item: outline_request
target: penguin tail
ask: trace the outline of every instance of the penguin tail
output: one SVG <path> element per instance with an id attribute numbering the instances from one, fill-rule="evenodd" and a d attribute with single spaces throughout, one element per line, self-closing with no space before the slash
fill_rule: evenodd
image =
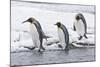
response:
<path id="1" fill-rule="evenodd" d="M 73 25 L 73 30 L 76 31 L 75 25 Z"/>
<path id="2" fill-rule="evenodd" d="M 50 36 L 44 35 L 43 38 L 50 38 Z"/>
<path id="3" fill-rule="evenodd" d="M 43 38 L 46 39 L 47 42 L 47 38 L 52 38 L 49 36 L 43 35 Z"/>

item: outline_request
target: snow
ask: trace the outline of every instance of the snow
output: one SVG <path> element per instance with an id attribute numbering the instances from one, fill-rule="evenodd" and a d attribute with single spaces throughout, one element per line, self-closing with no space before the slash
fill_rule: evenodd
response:
<path id="1" fill-rule="evenodd" d="M 72 10 L 71 9 L 75 8 L 73 7 L 75 6 L 69 7 L 67 5 L 61 5 L 63 6 L 59 8 L 62 8 L 62 10 L 58 9 L 58 6 L 56 9 L 52 9 L 56 7 L 52 7 L 51 11 L 50 8 L 50 3 L 48 6 L 47 4 L 43 6 L 40 6 L 44 8 L 40 8 L 39 4 L 30 4 L 28 2 L 26 6 L 25 4 L 27 3 L 25 3 L 21 4 L 20 2 L 19 5 L 17 1 L 17 5 L 14 4 L 16 4 L 15 2 L 11 2 L 11 52 L 23 50 L 29 50 L 25 48 L 22 47 L 26 46 L 31 47 L 35 44 L 33 44 L 31 36 L 29 30 L 29 24 L 27 23 L 23 24 L 21 23 L 30 17 L 33 17 L 39 21 L 45 34 L 51 37 L 51 38 L 48 39 L 48 41 L 43 40 L 43 46 L 47 49 L 45 50 L 52 49 L 59 49 L 57 44 L 55 43 L 59 41 L 57 33 L 57 28 L 54 24 L 59 21 L 65 25 L 68 30 L 70 37 L 69 35 L 70 41 L 70 45 L 72 42 L 79 42 L 84 43 L 95 44 L 95 33 L 94 35 L 95 31 L 95 14 L 93 14 L 94 8 L 93 6 L 89 6 L 88 8 L 82 9 L 78 8 L 79 10 L 74 9 L 75 11 L 75 12 Z M 77 33 L 74 31 L 73 30 L 73 26 L 74 18 L 77 13 L 78 12 L 82 12 L 86 19 L 88 30 L 87 28 L 88 35 L 87 33 L 88 39 L 83 38 L 83 39 L 79 41 L 78 38 L 79 37 Z M 84 10 L 87 10 L 87 12 L 84 12 Z M 69 8 L 71 10 L 69 11 L 70 10 L 66 10 Z M 48 44 L 53 44 L 51 45 L 46 45 Z M 68 8 L 66 9 L 64 9 L 66 7 Z M 75 43 L 73 44 L 77 45 Z M 66 11 L 63 11 L 64 10 Z M 29 4 L 29 6 L 28 5 Z"/>

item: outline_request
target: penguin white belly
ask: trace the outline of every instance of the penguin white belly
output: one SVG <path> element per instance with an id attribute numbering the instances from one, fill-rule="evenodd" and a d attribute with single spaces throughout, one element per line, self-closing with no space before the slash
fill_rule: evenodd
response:
<path id="1" fill-rule="evenodd" d="M 31 33 L 34 46 L 38 48 L 40 47 L 40 43 L 39 36 L 36 26 L 34 24 L 30 24 L 30 33 Z"/>
<path id="2" fill-rule="evenodd" d="M 76 22 L 75 23 L 76 30 L 77 32 L 80 36 L 84 36 L 85 31 L 85 27 L 83 22 L 82 21 L 81 19 L 80 21 Z"/>
<path id="3" fill-rule="evenodd" d="M 64 50 L 66 45 L 65 41 L 65 37 L 64 33 L 62 29 L 58 28 L 58 35 L 61 45 L 63 48 Z"/>

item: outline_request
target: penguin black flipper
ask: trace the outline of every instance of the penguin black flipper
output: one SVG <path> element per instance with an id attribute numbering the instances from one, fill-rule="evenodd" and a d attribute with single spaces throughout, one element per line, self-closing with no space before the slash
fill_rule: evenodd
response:
<path id="1" fill-rule="evenodd" d="M 76 31 L 75 25 L 73 25 L 73 30 Z"/>
<path id="2" fill-rule="evenodd" d="M 65 35 L 65 40 L 66 46 L 65 47 L 65 51 L 68 50 L 69 50 L 69 35 L 68 31 L 64 25 L 62 23 L 61 28 L 63 31 Z"/>

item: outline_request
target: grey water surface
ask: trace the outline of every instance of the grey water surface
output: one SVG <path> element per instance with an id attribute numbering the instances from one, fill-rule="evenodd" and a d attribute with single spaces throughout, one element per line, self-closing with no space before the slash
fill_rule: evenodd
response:
<path id="1" fill-rule="evenodd" d="M 78 62 L 89 61 L 95 61 L 95 48 L 74 48 L 76 49 L 71 49 L 67 52 L 66 52 L 62 50 L 46 50 L 42 52 L 38 52 L 37 50 L 21 52 L 11 53 L 11 66 L 24 65 L 34 65 L 43 64 L 47 64 L 62 63 Z"/>

